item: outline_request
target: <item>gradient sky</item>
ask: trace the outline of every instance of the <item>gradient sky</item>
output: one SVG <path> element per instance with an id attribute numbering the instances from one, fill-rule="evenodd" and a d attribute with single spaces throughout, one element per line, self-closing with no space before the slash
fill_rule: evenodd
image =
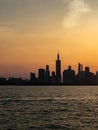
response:
<path id="1" fill-rule="evenodd" d="M 7 76 L 5 77 L 14 76 L 21 76 L 25 78 L 29 76 L 29 71 L 36 72 L 39 67 L 45 67 L 46 64 L 49 64 L 51 70 L 55 70 L 55 65 L 56 55 L 59 49 L 62 65 L 62 70 L 67 68 L 68 65 L 72 65 L 72 67 L 77 71 L 77 65 L 79 62 L 86 66 L 90 66 L 91 71 L 95 72 L 98 68 L 98 0 L 0 0 L 0 76 Z"/>

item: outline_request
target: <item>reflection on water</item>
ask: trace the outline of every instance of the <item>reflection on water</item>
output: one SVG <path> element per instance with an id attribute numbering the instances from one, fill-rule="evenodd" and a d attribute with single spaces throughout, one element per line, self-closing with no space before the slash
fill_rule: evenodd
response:
<path id="1" fill-rule="evenodd" d="M 98 87 L 93 87 L 95 86 L 89 87 L 86 86 L 82 87 L 60 87 L 62 86 L 56 87 L 29 87 L 5 86 L 1 86 L 0 89 L 0 130 L 57 130 L 98 130 Z"/>

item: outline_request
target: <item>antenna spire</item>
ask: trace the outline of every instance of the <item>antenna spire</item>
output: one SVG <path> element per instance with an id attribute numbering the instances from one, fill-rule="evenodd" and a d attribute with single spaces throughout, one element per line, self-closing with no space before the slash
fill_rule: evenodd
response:
<path id="1" fill-rule="evenodd" d="M 57 59 L 58 61 L 60 59 L 59 52 L 58 50 Z"/>

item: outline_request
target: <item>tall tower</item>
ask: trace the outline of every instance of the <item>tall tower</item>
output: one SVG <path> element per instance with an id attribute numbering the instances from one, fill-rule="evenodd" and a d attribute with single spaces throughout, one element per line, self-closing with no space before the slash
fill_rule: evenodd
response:
<path id="1" fill-rule="evenodd" d="M 78 73 L 79 75 L 82 70 L 83 72 L 83 65 L 79 63 L 78 66 Z"/>
<path id="2" fill-rule="evenodd" d="M 60 84 L 61 82 L 61 62 L 59 54 L 59 51 L 57 55 L 56 66 L 56 80 L 57 84 Z"/>
<path id="3" fill-rule="evenodd" d="M 49 84 L 50 82 L 50 76 L 49 65 L 46 65 L 45 76 L 45 84 Z"/>

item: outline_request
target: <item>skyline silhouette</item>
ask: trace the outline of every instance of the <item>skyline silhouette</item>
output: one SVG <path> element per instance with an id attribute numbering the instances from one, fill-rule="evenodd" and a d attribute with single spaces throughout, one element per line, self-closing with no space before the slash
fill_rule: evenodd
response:
<path id="1" fill-rule="evenodd" d="M 30 129 L 37 130 L 64 130 L 94 130 L 98 129 L 98 61 L 98 0 L 0 0 L 0 130 L 32 130 Z"/>
<path id="2" fill-rule="evenodd" d="M 88 66 L 84 67 L 86 68 L 84 69 L 82 64 L 78 63 L 78 73 L 76 74 L 75 70 L 73 70 L 71 66 L 68 66 L 68 69 L 64 69 L 62 73 L 61 71 L 62 65 L 61 63 L 63 62 L 61 62 L 59 53 L 57 53 L 57 58 L 55 62 L 55 71 L 50 72 L 50 70 L 49 65 L 46 65 L 46 68 L 39 68 L 38 71 L 38 76 L 35 76 L 37 75 L 33 72 L 30 72 L 30 79 L 27 79 L 25 80 L 20 77 L 18 77 L 20 78 L 10 77 L 7 79 L 3 77 L 0 77 L 0 85 L 98 85 L 98 72 L 97 70 L 95 75 L 94 73 L 90 71 L 90 67 Z"/>

